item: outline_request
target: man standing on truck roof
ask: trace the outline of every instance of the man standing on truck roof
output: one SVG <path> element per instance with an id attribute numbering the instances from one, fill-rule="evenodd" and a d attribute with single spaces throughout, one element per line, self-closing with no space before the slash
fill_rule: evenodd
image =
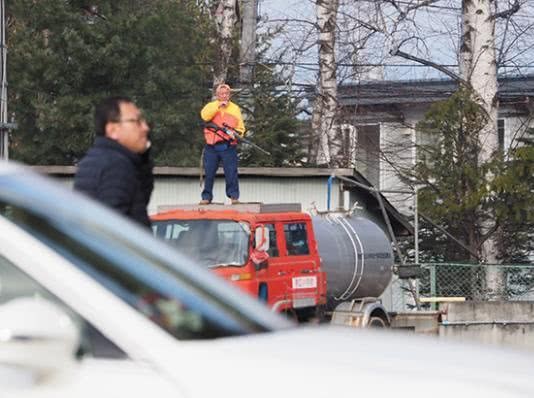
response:
<path id="1" fill-rule="evenodd" d="M 154 185 L 152 169 L 153 165 L 149 152 L 150 144 L 148 137 L 149 127 L 141 111 L 128 97 L 110 97 L 101 102 L 95 109 L 95 120 L 96 138 L 93 145 L 80 162 L 74 180 L 74 188 L 109 206 L 137 222 L 146 226 L 151 227 L 147 212 L 147 207 Z"/>
<path id="2" fill-rule="evenodd" d="M 201 111 L 201 117 L 204 122 L 208 122 L 213 126 L 204 128 L 204 135 L 206 143 L 204 150 L 203 159 L 205 178 L 204 188 L 201 194 L 200 205 L 208 205 L 213 199 L 213 188 L 216 172 L 221 161 L 224 171 L 226 187 L 226 194 L 230 199 L 232 204 L 239 204 L 238 160 L 236 147 L 238 142 L 234 134 L 244 135 L 245 127 L 239 106 L 230 101 L 231 89 L 228 84 L 219 84 L 216 89 L 216 99 L 205 105 Z M 217 130 L 213 125 L 223 128 L 224 130 Z"/>

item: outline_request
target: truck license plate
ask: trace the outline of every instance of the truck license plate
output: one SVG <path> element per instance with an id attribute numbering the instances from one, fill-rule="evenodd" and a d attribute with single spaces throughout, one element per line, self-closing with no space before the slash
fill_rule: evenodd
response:
<path id="1" fill-rule="evenodd" d="M 303 277 L 293 277 L 292 280 L 292 288 L 295 289 L 316 288 L 317 286 L 317 277 L 315 276 L 305 276 Z"/>
<path id="2" fill-rule="evenodd" d="M 294 298 L 293 301 L 293 308 L 297 308 L 312 307 L 316 305 L 316 301 L 314 297 L 310 297 L 308 298 Z"/>

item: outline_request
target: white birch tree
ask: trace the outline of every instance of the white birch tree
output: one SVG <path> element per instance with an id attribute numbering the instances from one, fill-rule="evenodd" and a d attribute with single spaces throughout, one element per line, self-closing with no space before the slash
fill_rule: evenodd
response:
<path id="1" fill-rule="evenodd" d="M 215 24 L 216 32 L 216 36 L 215 57 L 213 71 L 213 88 L 222 83 L 227 81 L 228 69 L 232 53 L 234 34 L 234 30 L 238 20 L 237 12 L 238 12 L 238 0 L 212 0 L 209 6 L 210 14 Z"/>
<path id="2" fill-rule="evenodd" d="M 337 84 L 336 46 L 336 24 L 339 0 L 316 0 L 319 56 L 319 80 L 312 118 L 312 127 L 313 133 L 317 139 L 317 149 L 316 162 L 331 167 L 337 164 L 337 155 L 340 150 L 341 144 L 339 140 L 339 128 L 337 118 Z"/>
<path id="3" fill-rule="evenodd" d="M 492 14 L 494 0 L 462 0 L 462 32 L 459 56 L 459 68 L 460 74 L 469 84 L 475 99 L 487 115 L 487 123 L 479 134 L 478 140 L 480 146 L 479 165 L 483 165 L 490 161 L 494 153 L 498 150 L 497 127 L 497 115 L 499 104 L 497 93 L 497 72 L 495 42 L 495 18 Z M 482 220 L 480 220 L 480 237 L 482 241 L 480 248 L 480 256 L 482 260 L 490 264 L 498 264 L 497 242 L 498 236 L 498 226 L 493 215 L 486 211 L 482 211 Z M 502 274 L 490 268 L 486 274 L 486 281 L 488 292 L 491 296 L 501 296 L 503 287 Z M 494 176 L 489 175 L 488 181 Z"/>

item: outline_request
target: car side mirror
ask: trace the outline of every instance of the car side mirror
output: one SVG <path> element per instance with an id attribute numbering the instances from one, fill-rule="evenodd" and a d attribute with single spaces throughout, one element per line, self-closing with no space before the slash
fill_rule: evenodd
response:
<path id="1" fill-rule="evenodd" d="M 270 244 L 269 239 L 269 232 L 268 228 L 263 225 L 261 225 L 255 228 L 255 249 L 261 252 L 266 252 L 268 251 L 270 246 L 268 245 Z"/>
<path id="2" fill-rule="evenodd" d="M 0 305 L 0 366 L 14 374 L 18 372 L 28 375 L 35 381 L 72 365 L 75 360 L 75 353 L 79 345 L 80 338 L 78 329 L 65 311 L 55 304 L 47 300 L 37 297 L 23 297 L 14 299 Z M 5 383 L 10 388 L 10 381 L 0 379 L 0 391 Z"/>

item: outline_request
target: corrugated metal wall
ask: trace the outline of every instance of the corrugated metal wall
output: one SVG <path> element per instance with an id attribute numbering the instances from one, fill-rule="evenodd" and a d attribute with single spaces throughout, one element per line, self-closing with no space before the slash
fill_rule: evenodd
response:
<path id="1" fill-rule="evenodd" d="M 318 211 L 325 211 L 327 207 L 327 177 L 289 177 L 241 176 L 240 181 L 240 200 L 244 202 L 283 203 L 301 203 L 303 210 L 307 211 L 315 207 Z M 157 177 L 155 187 L 149 207 L 149 213 L 156 213 L 158 205 L 194 204 L 199 202 L 201 190 L 198 177 Z M 216 178 L 214 190 L 214 202 L 223 202 L 228 203 L 225 193 L 225 187 L 224 178 Z M 335 208 L 339 203 L 339 181 L 334 181 L 332 189 L 331 206 Z"/>
<path id="2" fill-rule="evenodd" d="M 304 211 L 309 211 L 315 207 L 318 211 L 327 211 L 327 185 L 328 177 L 323 176 L 309 177 L 276 177 L 254 176 L 241 176 L 240 181 L 241 201 L 246 202 L 279 203 L 300 203 Z M 163 205 L 194 204 L 199 202 L 201 190 L 198 177 L 156 176 L 154 192 L 148 207 L 149 215 L 157 212 L 158 206 Z M 225 193 L 225 183 L 223 177 L 218 177 L 215 182 L 214 193 L 214 202 L 223 202 L 228 203 Z M 337 208 L 340 200 L 339 187 L 339 180 L 334 180 L 332 188 L 331 203 L 332 210 Z M 56 178 L 71 187 L 73 181 L 72 177 L 61 176 Z"/>

